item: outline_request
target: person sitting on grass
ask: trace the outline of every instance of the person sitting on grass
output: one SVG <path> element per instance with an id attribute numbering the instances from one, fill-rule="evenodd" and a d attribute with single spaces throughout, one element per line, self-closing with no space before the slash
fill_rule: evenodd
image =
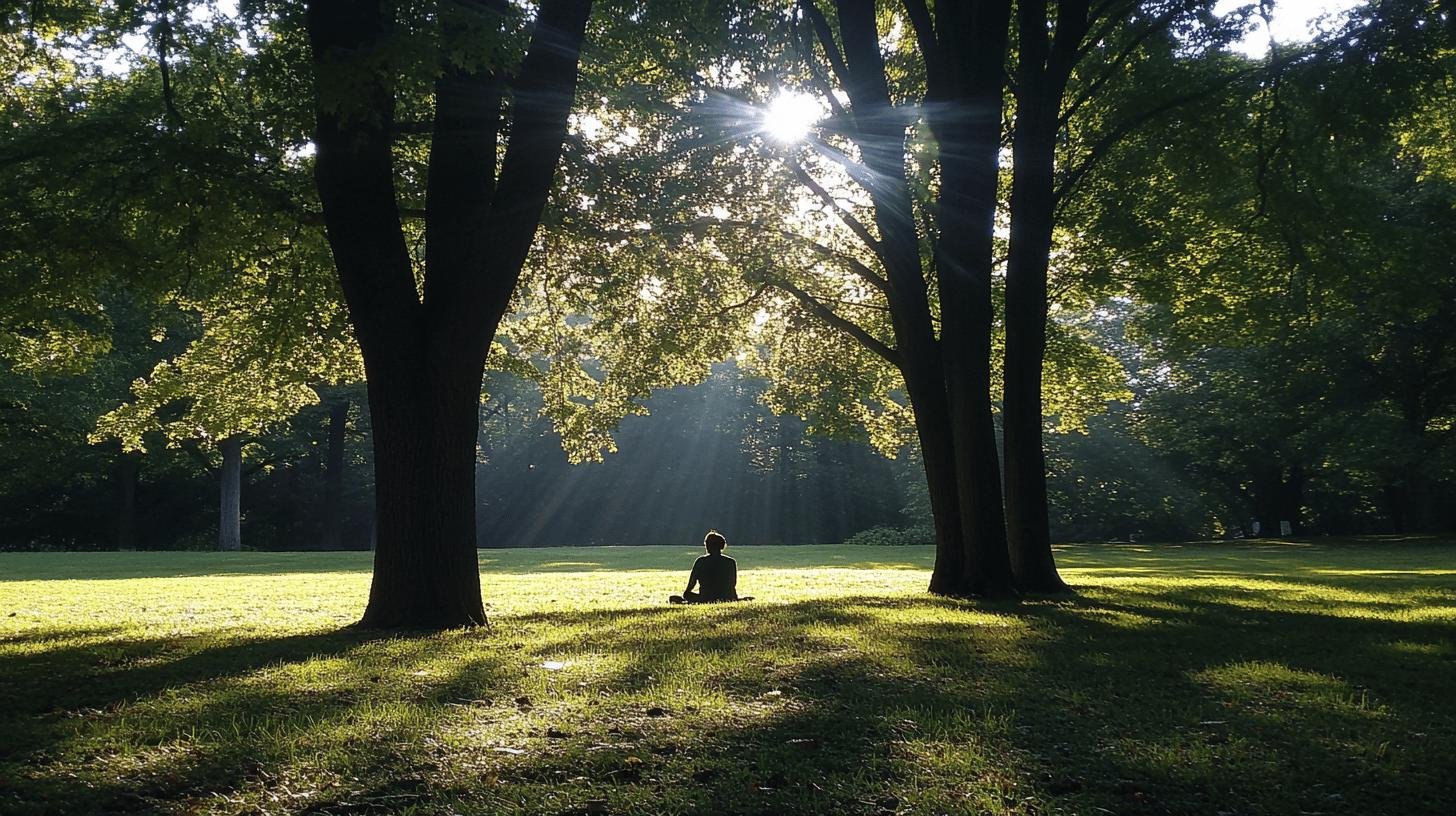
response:
<path id="1" fill-rule="evenodd" d="M 735 560 L 722 554 L 726 544 L 726 538 L 715 530 L 709 530 L 703 541 L 707 554 L 697 558 L 692 568 L 684 594 L 670 596 L 669 601 L 675 604 L 709 603 L 740 600 L 736 591 L 737 570 Z M 694 592 L 695 584 L 700 588 Z M 745 597 L 741 600 L 751 600 Z"/>

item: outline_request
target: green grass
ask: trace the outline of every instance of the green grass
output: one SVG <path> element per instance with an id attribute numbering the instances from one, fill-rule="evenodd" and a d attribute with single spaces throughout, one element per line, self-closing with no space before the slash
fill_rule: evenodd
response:
<path id="1" fill-rule="evenodd" d="M 1058 556 L 1080 597 L 999 605 L 949 601 L 924 595 L 930 551 L 892 548 L 737 548 L 743 589 L 759 601 L 700 608 L 666 607 L 695 552 L 684 547 L 482 551 L 482 575 L 492 628 L 403 638 L 340 630 L 359 615 L 368 588 L 368 554 L 9 554 L 0 561 L 0 813 L 841 814 L 1451 814 L 1456 739 L 1456 544 L 1388 540 L 1359 542 L 1067 547 Z"/>

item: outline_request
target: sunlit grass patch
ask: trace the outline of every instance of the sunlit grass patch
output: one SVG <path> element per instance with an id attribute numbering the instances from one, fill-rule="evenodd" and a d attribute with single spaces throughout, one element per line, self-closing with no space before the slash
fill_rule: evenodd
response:
<path id="1" fill-rule="evenodd" d="M 341 629 L 358 615 L 368 591 L 367 554 L 109 554 L 0 557 L 0 775 L 0 813 L 320 814 L 821 813 L 1169 814 L 1446 813 L 1451 750 L 1456 743 L 1454 549 L 1435 543 L 1315 543 L 1061 548 L 1059 557 L 1079 596 L 984 605 L 925 595 L 928 548 L 737 547 L 748 603 L 682 608 L 663 603 L 683 582 L 693 549 L 625 547 L 481 552 L 490 628 L 427 635 L 385 635 Z"/>
<path id="2" fill-rule="evenodd" d="M 1353 716 L 1381 716 L 1388 713 L 1362 689 L 1357 690 L 1347 681 L 1335 675 L 1295 669 L 1282 663 L 1267 661 L 1246 661 L 1206 669 L 1194 674 L 1194 679 L 1216 691 L 1233 705 L 1265 714 L 1283 709 L 1293 709 L 1307 714 L 1312 707 L 1320 707 L 1330 711 Z"/>

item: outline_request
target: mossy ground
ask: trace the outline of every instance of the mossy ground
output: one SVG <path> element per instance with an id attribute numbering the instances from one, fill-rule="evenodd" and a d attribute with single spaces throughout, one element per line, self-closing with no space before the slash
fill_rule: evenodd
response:
<path id="1" fill-rule="evenodd" d="M 342 630 L 360 614 L 368 585 L 369 554 L 0 554 L 0 813 L 613 814 L 1451 814 L 1456 801 L 1456 545 L 1429 541 L 1370 541 L 1063 547 L 1058 556 L 1079 597 L 993 605 L 932 598 L 924 593 L 931 552 L 918 548 L 736 547 L 748 603 L 681 609 L 662 602 L 680 588 L 694 552 L 684 547 L 481 551 L 491 628 L 412 637 Z"/>

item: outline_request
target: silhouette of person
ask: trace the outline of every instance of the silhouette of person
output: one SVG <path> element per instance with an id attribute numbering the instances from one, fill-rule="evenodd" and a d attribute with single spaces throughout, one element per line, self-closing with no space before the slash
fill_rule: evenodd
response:
<path id="1" fill-rule="evenodd" d="M 692 568 L 684 594 L 670 596 L 669 601 L 676 604 L 706 603 L 739 600 L 736 589 L 737 571 L 735 559 L 722 555 L 727 540 L 715 530 L 710 530 L 705 536 L 703 543 L 708 553 L 697 558 Z M 694 591 L 695 584 L 699 590 Z"/>

